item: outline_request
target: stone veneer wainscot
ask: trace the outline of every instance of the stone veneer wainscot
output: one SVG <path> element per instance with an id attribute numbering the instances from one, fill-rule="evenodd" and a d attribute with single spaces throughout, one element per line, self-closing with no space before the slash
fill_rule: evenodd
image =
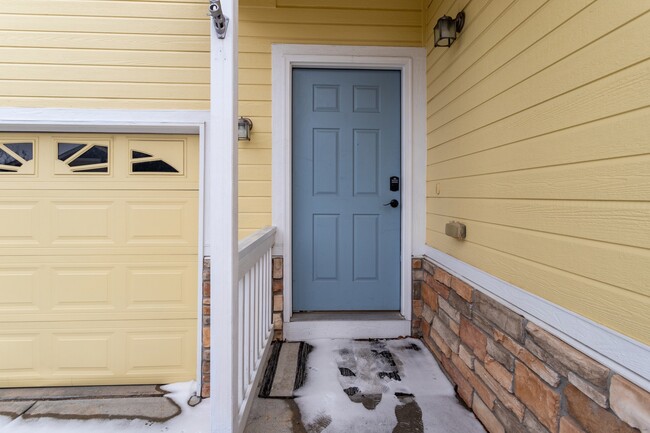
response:
<path id="1" fill-rule="evenodd" d="M 478 417 L 490 433 L 627 433 L 650 432 L 650 394 L 485 294 L 438 267 L 425 258 L 412 260 L 413 278 L 413 335 L 421 337 L 456 387 L 459 397 Z"/>

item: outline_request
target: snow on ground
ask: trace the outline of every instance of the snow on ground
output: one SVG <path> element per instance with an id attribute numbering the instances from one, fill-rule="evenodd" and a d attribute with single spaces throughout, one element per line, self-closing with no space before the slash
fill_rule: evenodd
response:
<path id="1" fill-rule="evenodd" d="M 485 431 L 474 415 L 458 402 L 452 386 L 428 351 L 419 340 L 410 339 L 379 341 L 323 340 L 309 341 L 315 349 L 309 354 L 307 380 L 304 386 L 297 391 L 298 396 L 295 400 L 300 409 L 303 422 L 307 427 L 307 431 L 320 431 L 324 433 L 392 433 L 398 422 L 396 407 L 403 406 L 404 400 L 400 401 L 399 395 L 412 394 L 421 411 L 423 431 L 429 433 L 484 433 Z M 353 402 L 343 390 L 353 390 L 358 389 L 357 395 L 374 395 L 374 403 Z M 391 369 L 399 374 L 400 381 L 386 375 Z M 340 368 L 351 370 L 354 375 L 343 375 Z"/>
<path id="2" fill-rule="evenodd" d="M 161 388 L 170 393 L 165 396 L 172 399 L 182 410 L 181 414 L 165 422 L 160 423 L 143 420 L 110 420 L 106 419 L 78 420 L 45 418 L 25 419 L 21 417 L 6 424 L 2 421 L 11 421 L 5 417 L 0 417 L 0 433 L 160 433 L 210 433 L 209 399 L 204 400 L 198 405 L 192 408 L 186 404 L 196 387 L 196 382 L 184 382 L 164 386 Z"/>

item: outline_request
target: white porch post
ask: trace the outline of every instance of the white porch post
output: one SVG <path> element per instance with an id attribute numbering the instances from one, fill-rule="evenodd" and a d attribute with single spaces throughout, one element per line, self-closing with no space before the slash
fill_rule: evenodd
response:
<path id="1" fill-rule="evenodd" d="M 211 396 L 210 400 L 211 428 L 212 433 L 233 433 L 235 425 L 237 388 L 234 368 L 236 361 L 236 343 L 238 339 L 236 324 L 238 273 L 237 147 L 237 111 L 238 97 L 237 54 L 238 0 L 222 0 L 222 10 L 230 22 L 224 39 L 218 39 L 211 18 L 210 23 L 211 35 L 210 116 L 206 171 L 208 176 L 208 204 L 210 211 L 208 219 L 211 262 L 211 353 L 210 372 Z M 210 3 L 206 0 L 206 13 Z"/>

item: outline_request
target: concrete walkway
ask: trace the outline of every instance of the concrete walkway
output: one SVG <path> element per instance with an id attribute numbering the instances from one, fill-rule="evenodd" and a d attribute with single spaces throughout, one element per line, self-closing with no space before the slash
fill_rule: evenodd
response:
<path id="1" fill-rule="evenodd" d="M 155 386 L 111 386 L 42 388 L 0 389 L 0 433 L 111 433 L 172 432 L 199 433 L 209 433 L 209 405 L 205 403 L 192 408 L 186 404 L 195 388 L 194 382 L 186 382 L 159 387 Z"/>

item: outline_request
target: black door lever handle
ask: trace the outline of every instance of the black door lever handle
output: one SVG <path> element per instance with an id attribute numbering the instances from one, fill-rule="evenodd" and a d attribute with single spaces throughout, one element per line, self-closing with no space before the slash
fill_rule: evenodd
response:
<path id="1" fill-rule="evenodd" d="M 399 206 L 399 204 L 398 200 L 394 199 L 393 199 L 388 203 L 386 203 L 382 206 L 392 206 L 390 207 L 395 208 Z"/>

